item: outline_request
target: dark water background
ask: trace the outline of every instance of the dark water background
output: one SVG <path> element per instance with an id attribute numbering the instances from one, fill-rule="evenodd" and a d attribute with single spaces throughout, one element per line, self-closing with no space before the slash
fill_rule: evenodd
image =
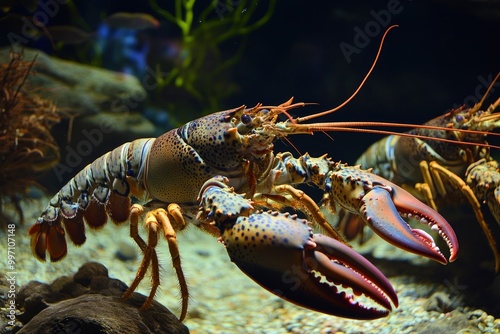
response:
<path id="1" fill-rule="evenodd" d="M 332 120 L 376 120 L 419 124 L 443 113 L 452 107 L 464 103 L 473 104 L 476 100 L 476 91 L 482 84 L 479 77 L 494 76 L 499 70 L 498 56 L 500 47 L 495 41 L 500 31 L 500 16 L 496 16 L 492 3 L 475 4 L 471 2 L 436 2 L 400 1 L 400 14 L 392 15 L 390 24 L 399 24 L 399 28 L 390 32 L 375 70 L 364 87 L 350 104 L 334 115 L 327 117 Z M 378 12 L 387 8 L 387 2 L 372 2 L 368 1 L 343 3 L 324 2 L 291 2 L 287 5 L 280 2 L 271 23 L 250 36 L 248 55 L 237 70 L 237 77 L 243 87 L 244 101 L 281 101 L 293 95 L 299 100 L 318 102 L 324 109 L 340 104 L 353 92 L 369 68 L 374 57 L 380 40 L 380 36 L 373 37 L 367 47 L 363 48 L 359 54 L 352 54 L 351 63 L 347 62 L 340 47 L 342 41 L 354 45 L 355 27 L 364 30 L 367 24 L 375 21 L 370 11 Z M 318 141 L 324 143 L 335 158 L 351 162 L 377 136 L 353 134 L 334 134 L 336 141 L 332 143 L 322 135 L 315 136 L 313 145 L 307 144 L 300 149 L 307 150 L 318 145 Z M 493 102 L 498 95 L 498 90 L 488 102 Z M 485 88 L 479 88 L 479 93 L 484 94 Z"/>

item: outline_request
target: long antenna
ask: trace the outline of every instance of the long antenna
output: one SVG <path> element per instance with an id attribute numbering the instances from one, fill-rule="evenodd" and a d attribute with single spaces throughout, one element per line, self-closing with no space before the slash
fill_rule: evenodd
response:
<path id="1" fill-rule="evenodd" d="M 381 40 L 379 48 L 374 61 L 371 67 L 358 87 L 352 95 L 348 99 L 338 106 L 332 109 L 322 112 L 303 117 L 300 117 L 295 120 L 298 124 L 299 123 L 330 114 L 342 108 L 354 98 L 363 86 L 373 70 L 379 58 L 383 45 L 386 36 L 390 30 L 396 27 L 400 27 L 397 25 L 391 25 L 385 32 Z"/>

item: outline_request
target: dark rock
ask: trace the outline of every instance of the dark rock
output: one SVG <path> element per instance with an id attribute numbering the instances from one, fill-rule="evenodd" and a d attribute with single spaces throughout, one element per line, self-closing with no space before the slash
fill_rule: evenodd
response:
<path id="1" fill-rule="evenodd" d="M 119 260 L 124 261 L 135 260 L 137 257 L 137 248 L 133 245 L 129 243 L 122 241 L 118 243 L 118 246 L 115 255 Z"/>
<path id="2" fill-rule="evenodd" d="M 40 334 L 77 332 L 82 333 L 104 333 L 108 334 L 143 333 L 188 333 L 188 329 L 183 325 L 165 308 L 157 303 L 153 304 L 149 310 L 140 311 L 140 303 L 130 303 L 115 296 L 103 296 L 95 294 L 88 294 L 72 299 L 65 300 L 50 306 L 41 312 L 22 328 L 18 333 L 36 333 Z"/>
<path id="3" fill-rule="evenodd" d="M 74 274 L 73 279 L 76 282 L 84 286 L 88 287 L 93 279 L 101 276 L 108 277 L 108 271 L 106 267 L 101 264 L 92 262 L 88 262 L 83 265 L 79 268 L 78 272 Z"/>
<path id="4" fill-rule="evenodd" d="M 95 146 L 96 153 L 101 148 L 111 149 L 117 147 L 125 142 L 145 137 L 152 137 L 156 130 L 154 125 L 141 114 L 137 112 L 120 113 L 107 110 L 103 110 L 97 114 L 92 114 L 77 118 L 74 125 L 73 130 L 72 146 L 76 149 L 78 141 L 86 140 L 90 142 L 89 137 L 93 137 L 91 144 Z M 167 132 L 165 128 L 162 132 Z"/>
<path id="5" fill-rule="evenodd" d="M 18 296 L 18 308 L 24 312 L 17 317 L 24 325 L 18 333 L 95 333 L 189 333 L 188 329 L 166 308 L 156 301 L 146 310 L 139 309 L 147 298 L 141 294 L 135 293 L 127 300 L 120 298 L 127 287 L 124 283 L 116 279 L 109 278 L 107 268 L 98 263 L 90 262 L 83 265 L 73 277 L 61 277 L 57 279 L 50 285 L 33 281 L 20 289 Z"/>

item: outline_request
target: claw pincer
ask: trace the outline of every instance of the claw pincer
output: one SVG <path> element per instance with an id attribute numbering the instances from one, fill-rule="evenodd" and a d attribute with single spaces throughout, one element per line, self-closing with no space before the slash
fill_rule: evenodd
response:
<path id="1" fill-rule="evenodd" d="M 436 231 L 446 243 L 450 250 L 449 262 L 453 262 L 456 259 L 459 247 L 457 238 L 453 230 L 446 220 L 437 212 L 421 202 L 408 192 L 395 184 L 375 174 L 362 170 L 357 167 L 340 166 L 340 169 L 331 175 L 337 180 L 327 185 L 337 202 L 344 208 L 360 216 L 365 223 L 376 233 L 385 240 L 398 247 L 410 252 L 433 259 L 446 265 L 446 259 L 434 242 L 433 238 L 423 230 L 413 228 L 402 218 L 416 220 L 428 226 L 431 230 Z M 347 188 L 350 194 L 343 195 Z"/>
<path id="2" fill-rule="evenodd" d="M 221 182 L 208 181 L 201 192 L 201 204 L 199 218 L 213 223 L 221 232 L 221 241 L 225 246 L 232 261 L 245 273 L 264 288 L 284 299 L 304 307 L 332 315 L 360 319 L 373 319 L 385 316 L 392 310 L 391 301 L 397 308 L 398 304 L 397 295 L 387 278 L 372 264 L 345 244 L 326 236 L 313 233 L 308 221 L 287 213 L 271 212 L 260 212 L 250 213 L 251 206 L 248 201 Z M 355 300 L 361 293 L 378 304 L 378 308 L 363 305 Z M 225 209 L 229 209 L 230 214 L 224 214 Z"/>

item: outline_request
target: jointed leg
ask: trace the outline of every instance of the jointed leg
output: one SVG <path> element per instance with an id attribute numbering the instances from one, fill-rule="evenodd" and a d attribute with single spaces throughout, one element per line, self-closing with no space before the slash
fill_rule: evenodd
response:
<path id="1" fill-rule="evenodd" d="M 142 307 L 144 309 L 149 307 L 153 300 L 157 288 L 159 284 L 159 264 L 157 254 L 155 250 L 157 243 L 158 225 L 154 216 L 152 213 L 148 213 L 146 217 L 146 227 L 148 230 L 148 242 L 147 245 L 138 232 L 138 227 L 140 215 L 144 212 L 144 208 L 141 206 L 136 204 L 131 207 L 130 226 L 130 235 L 138 245 L 143 253 L 143 259 L 137 272 L 134 280 L 122 297 L 127 298 L 135 291 L 145 275 L 151 263 L 152 269 L 152 287 L 150 293 Z"/>
<path id="2" fill-rule="evenodd" d="M 131 210 L 130 225 L 130 234 L 141 249 L 143 253 L 143 258 L 134 280 L 123 296 L 124 298 L 128 298 L 141 282 L 150 266 L 152 271 L 152 287 L 149 295 L 141 308 L 144 309 L 148 308 L 153 301 L 157 289 L 160 284 L 159 273 L 159 264 L 157 254 L 155 250 L 158 240 L 158 234 L 160 227 L 167 241 L 172 259 L 172 263 L 177 275 L 180 287 L 182 300 L 182 305 L 180 318 L 181 322 L 186 316 L 188 304 L 188 293 L 187 284 L 182 269 L 175 229 L 180 230 L 184 228 L 186 224 L 182 216 L 181 210 L 179 206 L 175 204 L 170 204 L 168 208 L 168 213 L 162 208 L 151 211 L 146 214 L 145 224 L 148 232 L 148 242 L 146 243 L 138 233 L 138 229 L 139 219 L 144 210 L 142 206 L 136 204 L 132 206 Z"/>
<path id="3" fill-rule="evenodd" d="M 306 194 L 302 191 L 297 189 L 290 185 L 279 185 L 274 188 L 275 191 L 279 193 L 285 193 L 291 196 L 293 200 L 297 202 L 299 206 L 306 209 L 312 217 L 312 221 L 322 227 L 327 235 L 341 242 L 346 243 L 344 239 L 328 222 L 313 199 Z M 284 204 L 293 205 L 293 203 L 286 203 L 286 201 L 283 201 Z M 273 200 L 278 201 L 278 198 L 272 198 Z"/>
<path id="4" fill-rule="evenodd" d="M 485 220 L 481 210 L 481 205 L 478 200 L 473 191 L 463 180 L 456 175 L 440 165 L 436 163 L 431 163 L 430 167 L 433 173 L 439 174 L 441 177 L 445 177 L 457 188 L 462 192 L 472 207 L 476 216 L 476 218 L 482 229 L 489 243 L 494 255 L 495 261 L 495 272 L 499 272 L 500 268 L 500 254 L 497 246 L 496 241 L 488 225 Z"/>
<path id="5" fill-rule="evenodd" d="M 162 227 L 165 238 L 168 244 L 169 250 L 172 260 L 172 264 L 176 272 L 179 283 L 182 301 L 182 305 L 180 318 L 181 322 L 186 316 L 188 305 L 188 290 L 187 285 L 181 265 L 181 260 L 175 230 L 182 230 L 186 225 L 179 206 L 176 204 L 170 204 L 167 209 L 169 216 L 173 218 L 173 222 L 175 223 L 175 227 L 173 226 L 172 221 L 168 218 L 167 213 L 163 210 L 158 210 L 157 213 L 158 220 Z"/>

